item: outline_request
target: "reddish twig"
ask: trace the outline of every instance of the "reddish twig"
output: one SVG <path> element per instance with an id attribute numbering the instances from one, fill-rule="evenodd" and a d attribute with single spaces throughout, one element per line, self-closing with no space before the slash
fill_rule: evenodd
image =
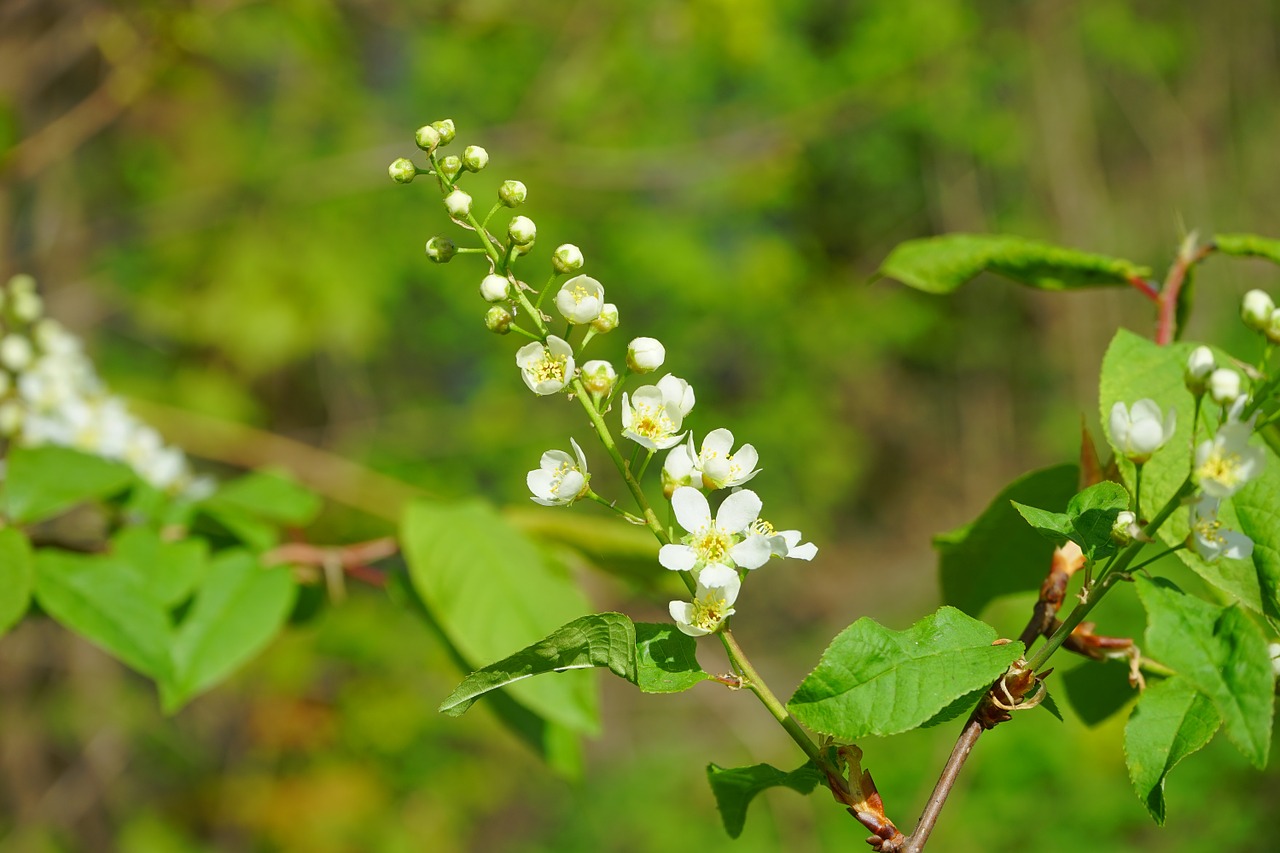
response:
<path id="1" fill-rule="evenodd" d="M 1176 315 L 1179 296 L 1190 269 L 1217 249 L 1213 242 L 1197 247 L 1194 233 L 1187 238 L 1170 268 L 1164 285 L 1157 298 L 1158 316 L 1155 342 L 1163 346 L 1172 342 L 1176 329 L 1177 319 Z"/>
<path id="2" fill-rule="evenodd" d="M 1128 279 L 1129 284 L 1140 292 L 1150 300 L 1158 302 L 1160 293 L 1158 285 L 1154 282 L 1136 275 L 1130 275 Z"/>
<path id="3" fill-rule="evenodd" d="M 376 587 L 385 586 L 386 580 L 383 574 L 371 568 L 369 564 L 396 555 L 400 549 L 394 537 L 383 537 L 374 540 L 338 546 L 323 546 L 302 542 L 294 542 L 281 545 L 263 554 L 262 561 L 264 565 L 289 565 L 321 570 L 332 597 L 340 599 L 344 592 L 342 581 L 343 576 Z"/>

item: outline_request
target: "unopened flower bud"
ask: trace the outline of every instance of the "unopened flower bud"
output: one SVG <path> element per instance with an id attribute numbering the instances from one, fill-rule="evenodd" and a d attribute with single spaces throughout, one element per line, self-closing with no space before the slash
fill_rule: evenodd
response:
<path id="1" fill-rule="evenodd" d="M 34 277 L 29 274 L 24 273 L 20 273 L 11 277 L 7 286 L 14 294 L 25 293 L 34 293 L 36 288 L 36 282 Z"/>
<path id="2" fill-rule="evenodd" d="M 0 340 L 0 364 L 15 372 L 21 372 L 29 366 L 34 357 L 34 350 L 29 340 L 19 335 L 11 334 Z"/>
<path id="3" fill-rule="evenodd" d="M 398 158 L 389 165 L 388 169 L 388 173 L 392 180 L 398 183 L 405 184 L 412 182 L 416 176 L 417 170 L 413 162 L 406 158 Z"/>
<path id="4" fill-rule="evenodd" d="M 444 200 L 445 205 L 450 215 L 455 218 L 460 218 L 464 217 L 470 213 L 472 204 L 472 196 L 461 190 L 453 190 Z"/>
<path id="5" fill-rule="evenodd" d="M 513 316 L 509 310 L 502 306 L 498 305 L 494 305 L 488 311 L 485 316 L 485 326 L 491 331 L 497 334 L 502 335 L 508 334 L 513 320 Z"/>
<path id="6" fill-rule="evenodd" d="M 557 274 L 569 274 L 577 272 L 584 264 L 584 259 L 582 253 L 578 247 L 572 244 L 563 244 L 556 249 L 552 257 L 552 265 Z"/>
<path id="7" fill-rule="evenodd" d="M 492 274 L 485 276 L 480 285 L 480 293 L 487 302 L 502 302 L 509 298 L 510 290 L 510 280 L 504 276 Z"/>
<path id="8" fill-rule="evenodd" d="M 449 238 L 442 236 L 435 236 L 428 240 L 425 248 L 426 254 L 430 260 L 436 263 L 448 263 L 456 253 L 456 245 Z"/>
<path id="9" fill-rule="evenodd" d="M 464 168 L 471 172 L 478 172 L 484 169 L 489 160 L 489 156 L 487 152 L 483 147 L 472 145 L 465 148 L 462 155 L 462 163 Z"/>
<path id="10" fill-rule="evenodd" d="M 606 333 L 611 331 L 617 327 L 619 320 L 618 310 L 616 304 L 612 303 L 604 303 L 600 315 L 589 324 L 598 333 Z"/>
<path id="11" fill-rule="evenodd" d="M 1241 395 L 1241 375 L 1232 369 L 1221 368 L 1213 371 L 1209 376 L 1207 382 L 1207 388 L 1210 399 L 1214 402 L 1223 405 L 1228 405 L 1232 403 Z"/>
<path id="12" fill-rule="evenodd" d="M 433 151 L 441 142 L 441 135 L 437 129 L 430 125 L 419 127 L 415 133 L 415 141 L 418 147 L 423 150 L 429 152 Z"/>
<path id="13" fill-rule="evenodd" d="M 508 229 L 508 234 L 513 243 L 518 246 L 527 245 L 533 243 L 536 237 L 536 226 L 532 220 L 524 216 L 517 216 L 511 220 Z"/>
<path id="14" fill-rule="evenodd" d="M 1269 325 L 1271 316 L 1276 309 L 1274 302 L 1269 294 L 1261 290 L 1255 289 L 1249 291 L 1244 295 L 1241 306 L 1241 317 L 1246 326 L 1256 331 L 1265 331 Z"/>
<path id="15" fill-rule="evenodd" d="M 35 321 L 41 316 L 43 309 L 43 302 L 40 296 L 32 291 L 21 290 L 13 293 L 11 297 L 11 309 L 15 317 L 22 322 L 30 323 Z"/>
<path id="16" fill-rule="evenodd" d="M 507 180 L 502 183 L 498 190 L 498 196 L 501 203 L 508 208 L 514 208 L 524 203 L 527 197 L 527 188 L 523 183 L 517 180 Z"/>
<path id="17" fill-rule="evenodd" d="M 1112 540 L 1122 546 L 1126 546 L 1132 542 L 1135 537 L 1135 531 L 1137 524 L 1137 517 L 1133 511 L 1124 510 L 1119 513 L 1113 525 L 1111 536 Z"/>
<path id="18" fill-rule="evenodd" d="M 462 161 L 460 157 L 456 155 L 450 155 L 443 158 L 439 161 L 439 166 L 440 170 L 448 180 L 454 181 L 462 170 Z"/>
<path id="19" fill-rule="evenodd" d="M 611 392 L 617 380 L 617 373 L 613 366 L 606 360 L 592 360 L 585 363 L 582 367 L 581 378 L 587 390 L 598 397 L 603 398 Z"/>
<path id="20" fill-rule="evenodd" d="M 1269 341 L 1274 344 L 1280 344 L 1280 308 L 1278 308 L 1271 313 L 1268 324 L 1264 332 Z"/>
<path id="21" fill-rule="evenodd" d="M 1207 346 L 1198 346 L 1189 355 L 1184 375 L 1185 384 L 1189 391 L 1197 397 L 1204 393 L 1206 380 L 1216 367 L 1216 362 L 1212 352 Z"/>
<path id="22" fill-rule="evenodd" d="M 629 343 L 627 351 L 627 362 L 630 369 L 636 373 L 646 373 L 655 370 L 663 365 L 665 358 L 665 349 L 661 343 L 655 339 L 648 337 L 639 337 L 634 339 Z"/>
<path id="23" fill-rule="evenodd" d="M 454 140 L 456 133 L 455 126 L 452 119 L 444 119 L 432 123 L 431 127 L 439 134 L 439 145 L 446 145 Z"/>

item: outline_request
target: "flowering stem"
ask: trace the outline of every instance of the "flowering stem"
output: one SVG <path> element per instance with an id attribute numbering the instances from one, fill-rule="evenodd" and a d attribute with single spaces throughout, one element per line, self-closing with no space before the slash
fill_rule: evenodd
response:
<path id="1" fill-rule="evenodd" d="M 526 336 L 535 341 L 542 341 L 541 337 L 515 324 L 508 326 L 509 330 Z"/>
<path id="2" fill-rule="evenodd" d="M 1142 481 L 1143 463 L 1135 463 L 1135 478 L 1134 501 L 1133 510 L 1139 520 L 1142 518 L 1141 501 L 1141 487 Z"/>
<path id="3" fill-rule="evenodd" d="M 1194 246 L 1194 234 L 1184 245 L 1174 263 L 1170 268 L 1163 287 L 1160 292 L 1156 301 L 1158 306 L 1158 318 L 1155 342 L 1160 345 L 1167 345 L 1173 341 L 1176 331 L 1179 295 L 1191 268 L 1212 253 L 1217 248 L 1212 242 L 1198 248 Z"/>
<path id="4" fill-rule="evenodd" d="M 487 225 L 492 217 L 503 205 L 499 202 L 493 205 L 482 221 L 480 227 L 485 230 L 487 230 Z"/>
<path id="5" fill-rule="evenodd" d="M 808 735 L 789 713 L 784 705 L 769 688 L 754 668 L 729 629 L 726 627 L 720 631 L 719 636 L 732 663 L 744 678 L 744 685 L 756 696 L 792 739 L 819 767 L 824 769 L 829 765 L 822 750 Z"/>
<path id="6" fill-rule="evenodd" d="M 1171 547 L 1149 558 L 1127 570 L 1129 575 L 1141 570 L 1147 566 L 1167 556 L 1185 548 L 1185 542 L 1184 543 Z"/>
<path id="7" fill-rule="evenodd" d="M 622 509 L 616 505 L 616 501 L 611 501 L 607 500 L 593 491 L 589 490 L 586 497 L 614 511 L 631 523 L 646 524 L 645 520 L 630 513 Z"/>
<path id="8" fill-rule="evenodd" d="M 540 309 L 545 297 L 558 277 L 558 274 L 553 272 L 546 283 L 538 294 L 538 298 L 534 304 L 535 308 Z"/>

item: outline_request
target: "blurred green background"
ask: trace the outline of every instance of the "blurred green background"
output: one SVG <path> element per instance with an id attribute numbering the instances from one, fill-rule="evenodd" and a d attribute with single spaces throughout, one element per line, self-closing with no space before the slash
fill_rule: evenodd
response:
<path id="1" fill-rule="evenodd" d="M 836 631 L 864 614 L 901 629 L 939 603 L 928 537 L 971 519 L 1012 476 L 1075 455 L 1081 416 L 1096 424 L 1096 368 L 1116 325 L 1150 331 L 1149 306 L 1131 291 L 1045 296 L 982 280 L 949 300 L 924 297 L 871 276 L 896 241 L 952 230 L 1017 232 L 1164 267 L 1185 230 L 1280 232 L 1278 3 L 1002 3 L 979 0 L 648 0 L 644 2 L 123 2 L 11 0 L 0 6 L 0 273 L 33 272 L 53 313 L 86 338 L 107 380 L 210 471 L 281 462 L 334 501 L 313 539 L 340 542 L 388 532 L 406 495 L 487 496 L 502 505 L 527 505 L 523 476 L 544 450 L 588 434 L 573 406 L 531 398 L 511 364 L 516 342 L 483 332 L 478 263 L 428 264 L 422 243 L 450 229 L 431 187 L 392 185 L 386 163 L 413 154 L 412 129 L 451 116 L 461 143 L 487 146 L 492 164 L 467 185 L 481 199 L 507 177 L 525 181 L 540 240 L 525 268 L 541 270 L 558 242 L 577 243 L 623 320 L 592 354 L 617 357 L 630 336 L 653 335 L 668 345 L 667 367 L 697 388 L 696 432 L 727 426 L 760 449 L 764 471 L 754 482 L 775 524 L 801 528 L 822 547 L 815 563 L 761 572 L 740 599 L 737 632 L 768 680 L 787 695 Z M 865 833 L 827 799 L 774 791 L 757 802 L 737 843 L 722 834 L 703 767 L 800 760 L 755 702 L 705 685 L 676 697 L 643 696 L 606 682 L 604 736 L 589 744 L 583 780 L 558 780 L 479 708 L 458 721 L 434 713 L 459 676 L 432 634 L 376 591 L 363 590 L 294 630 L 235 681 L 166 720 L 146 684 L 54 625 L 32 620 L 0 642 L 0 850 L 562 850 L 857 850 Z M 1280 776 L 1253 774 L 1222 738 L 1171 776 L 1168 829 L 1157 831 L 1130 790 L 1121 754 L 1122 719 L 1090 731 L 1069 712 L 1065 725 L 1037 712 L 984 737 L 932 840 L 938 850 L 1107 850 L 1280 849 L 1273 832 Z M 949 726 L 862 746 L 894 820 L 911 827 L 956 734 Z M 1198 280 L 1202 305 L 1188 334 L 1231 343 L 1237 295 L 1277 280 L 1266 266 L 1212 259 Z M 661 619 L 667 596 L 593 572 L 583 577 L 598 607 Z M 1020 630 L 1031 598 L 998 604 L 986 616 L 1008 636 Z M 1133 602 L 1118 603 L 1099 629 L 1119 633 L 1136 625 Z"/>

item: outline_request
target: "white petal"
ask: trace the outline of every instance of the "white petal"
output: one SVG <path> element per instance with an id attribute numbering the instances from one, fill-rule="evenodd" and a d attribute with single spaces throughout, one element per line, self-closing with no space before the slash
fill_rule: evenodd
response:
<path id="1" fill-rule="evenodd" d="M 816 555 L 818 548 L 812 543 L 803 543 L 805 544 L 791 547 L 787 556 L 791 558 L 809 561 Z"/>
<path id="2" fill-rule="evenodd" d="M 1127 449 L 1127 446 L 1130 418 L 1124 403 L 1118 401 L 1113 406 L 1110 414 L 1109 423 L 1111 434 L 1113 441 L 1122 451 Z"/>
<path id="3" fill-rule="evenodd" d="M 752 490 L 742 490 L 728 496 L 721 505 L 717 514 L 717 526 L 723 530 L 732 533 L 739 533 L 743 531 L 757 519 L 762 507 L 762 503 L 758 496 Z"/>
<path id="4" fill-rule="evenodd" d="M 756 535 L 752 535 L 732 547 L 729 553 L 734 562 L 741 568 L 751 570 L 758 568 L 768 562 L 773 552 L 767 537 Z"/>
<path id="5" fill-rule="evenodd" d="M 658 561 L 663 567 L 673 571 L 691 571 L 697 563 L 697 555 L 693 548 L 685 545 L 673 544 L 661 546 L 658 557 Z"/>
<path id="6" fill-rule="evenodd" d="M 717 597 L 722 598 L 726 606 L 732 605 L 738 596 L 741 586 L 741 582 L 736 570 L 719 563 L 707 564 L 700 574 L 697 583 L 700 598 L 704 594 L 714 590 Z"/>
<path id="7" fill-rule="evenodd" d="M 709 526 L 711 522 L 710 506 L 705 496 L 695 488 L 689 487 L 681 487 L 676 489 L 672 496 L 672 507 L 677 520 L 683 529 L 692 533 Z"/>
<path id="8" fill-rule="evenodd" d="M 621 415 L 624 429 L 629 429 L 632 421 L 633 412 L 627 392 L 623 392 L 622 399 L 622 406 Z"/>
<path id="9" fill-rule="evenodd" d="M 721 428 L 712 431 L 706 435 L 703 441 L 701 454 L 704 458 L 713 454 L 725 458 L 729 457 L 732 451 L 733 435 L 728 429 Z"/>
<path id="10" fill-rule="evenodd" d="M 584 454 L 581 448 L 575 440 L 571 436 L 570 442 L 576 456 L 578 469 L 585 474 L 588 470 L 586 459 Z"/>
<path id="11" fill-rule="evenodd" d="M 703 636 L 710 632 L 691 624 L 694 617 L 694 609 L 692 603 L 684 601 L 670 601 L 669 606 L 669 612 L 680 631 L 690 636 Z"/>

